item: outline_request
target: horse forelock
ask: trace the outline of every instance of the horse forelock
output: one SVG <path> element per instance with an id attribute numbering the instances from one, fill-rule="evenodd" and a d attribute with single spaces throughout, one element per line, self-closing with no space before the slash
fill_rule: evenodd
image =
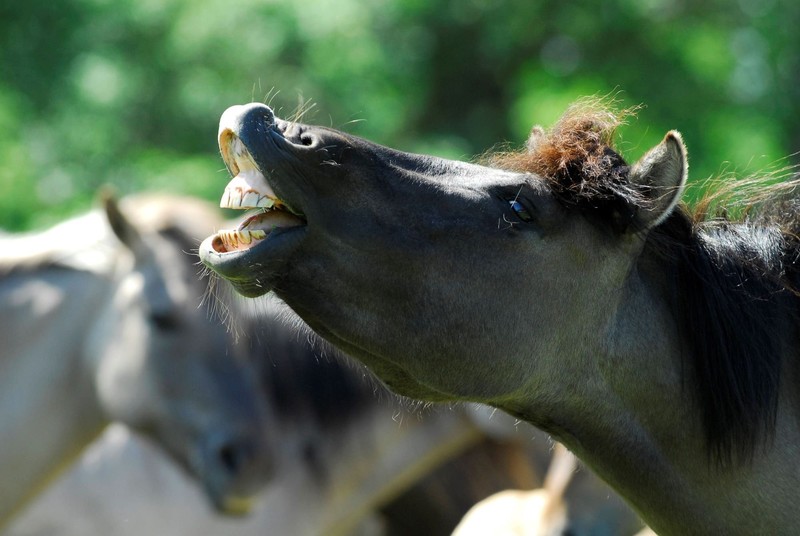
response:
<path id="1" fill-rule="evenodd" d="M 535 128 L 525 150 L 518 152 L 500 152 L 487 155 L 483 158 L 487 165 L 517 172 L 534 174 L 544 180 L 556 198 L 567 207 L 581 210 L 608 223 L 617 231 L 624 230 L 635 214 L 637 208 L 648 203 L 646 197 L 628 182 L 629 165 L 614 147 L 614 139 L 617 128 L 623 124 L 626 118 L 635 112 L 635 108 L 615 111 L 612 100 L 601 98 L 587 98 L 574 103 L 550 130 Z"/>

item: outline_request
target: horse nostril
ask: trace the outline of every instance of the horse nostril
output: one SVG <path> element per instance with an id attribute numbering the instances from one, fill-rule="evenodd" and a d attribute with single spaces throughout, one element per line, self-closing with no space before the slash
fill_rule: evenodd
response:
<path id="1" fill-rule="evenodd" d="M 232 444 L 228 444 L 221 447 L 218 452 L 219 459 L 222 465 L 229 473 L 234 474 L 238 473 L 243 463 L 244 459 L 243 453 Z"/>

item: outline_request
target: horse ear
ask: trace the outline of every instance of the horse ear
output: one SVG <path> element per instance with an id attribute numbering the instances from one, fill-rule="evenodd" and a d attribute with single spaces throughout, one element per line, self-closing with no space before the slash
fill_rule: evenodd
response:
<path id="1" fill-rule="evenodd" d="M 144 242 L 139 231 L 128 219 L 121 210 L 116 196 L 108 190 L 103 190 L 100 195 L 103 208 L 110 226 L 117 238 L 137 256 L 141 252 L 146 250 Z"/>
<path id="2" fill-rule="evenodd" d="M 629 176 L 629 182 L 640 190 L 646 199 L 645 206 L 640 209 L 636 217 L 639 229 L 649 229 L 662 223 L 671 213 L 681 199 L 686 183 L 688 172 L 687 152 L 681 136 L 678 132 L 673 130 L 667 133 L 662 142 L 647 152 L 631 169 Z"/>
<path id="3" fill-rule="evenodd" d="M 531 130 L 527 141 L 526 146 L 527 152 L 531 153 L 535 151 L 539 143 L 545 136 L 545 131 L 542 127 L 538 125 L 534 125 Z"/>

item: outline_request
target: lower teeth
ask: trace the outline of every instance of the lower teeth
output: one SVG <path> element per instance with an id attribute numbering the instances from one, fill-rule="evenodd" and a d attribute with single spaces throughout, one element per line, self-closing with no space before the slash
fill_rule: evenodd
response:
<path id="1" fill-rule="evenodd" d="M 254 241 L 266 239 L 266 232 L 262 230 L 235 230 L 233 231 L 223 231 L 218 234 L 226 250 L 230 251 L 233 250 L 246 249 Z"/>

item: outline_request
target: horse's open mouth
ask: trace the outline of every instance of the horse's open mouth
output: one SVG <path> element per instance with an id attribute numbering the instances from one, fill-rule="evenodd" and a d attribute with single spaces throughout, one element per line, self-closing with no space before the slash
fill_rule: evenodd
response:
<path id="1" fill-rule="evenodd" d="M 232 130 L 223 130 L 220 134 L 219 140 L 222 156 L 233 178 L 226 187 L 220 202 L 220 207 L 242 210 L 256 209 L 254 213 L 245 218 L 235 230 L 222 230 L 212 237 L 211 246 L 217 253 L 229 253 L 249 249 L 266 240 L 271 236 L 295 227 L 303 226 L 306 222 L 302 216 L 289 208 L 285 203 L 276 196 L 263 173 L 259 169 L 241 139 Z"/>

